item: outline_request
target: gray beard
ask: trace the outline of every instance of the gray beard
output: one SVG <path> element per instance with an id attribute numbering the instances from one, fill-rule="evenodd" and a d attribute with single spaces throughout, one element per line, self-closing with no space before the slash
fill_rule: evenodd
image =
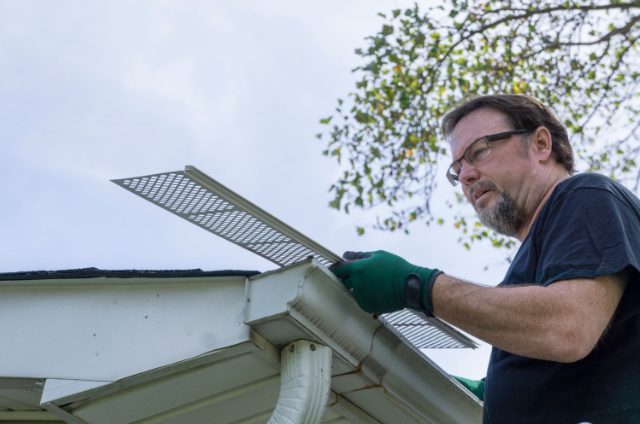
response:
<path id="1" fill-rule="evenodd" d="M 507 192 L 502 192 L 494 191 L 498 196 L 497 205 L 492 209 L 478 212 L 479 219 L 484 225 L 497 232 L 509 236 L 515 236 L 523 226 L 525 221 L 525 214 L 523 210 Z"/>

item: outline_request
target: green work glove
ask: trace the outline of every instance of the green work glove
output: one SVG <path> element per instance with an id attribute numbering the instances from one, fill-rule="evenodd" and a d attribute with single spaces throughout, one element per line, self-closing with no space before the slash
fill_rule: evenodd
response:
<path id="1" fill-rule="evenodd" d="M 411 264 L 400 257 L 385 251 L 374 252 L 346 252 L 343 256 L 346 261 L 335 264 L 331 267 L 332 271 L 352 293 L 359 306 L 365 311 L 376 314 L 381 314 L 400 310 L 406 307 L 422 311 L 432 317 L 431 291 L 435 279 L 441 272 L 435 269 L 424 268 Z"/>
<path id="2" fill-rule="evenodd" d="M 473 380 L 461 377 L 453 376 L 460 383 L 471 392 L 479 399 L 482 401 L 484 400 L 485 384 L 485 379 L 477 380 Z"/>

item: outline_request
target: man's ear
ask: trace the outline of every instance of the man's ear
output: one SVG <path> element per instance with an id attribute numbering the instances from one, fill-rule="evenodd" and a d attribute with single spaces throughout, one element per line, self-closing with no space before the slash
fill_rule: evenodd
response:
<path id="1" fill-rule="evenodd" d="M 530 146 L 531 146 L 533 153 L 543 162 L 551 158 L 552 156 L 552 137 L 550 132 L 545 126 L 540 126 L 533 132 Z"/>

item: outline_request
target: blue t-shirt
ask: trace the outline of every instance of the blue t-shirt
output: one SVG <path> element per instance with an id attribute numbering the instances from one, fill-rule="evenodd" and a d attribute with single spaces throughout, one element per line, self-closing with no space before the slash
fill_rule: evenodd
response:
<path id="1" fill-rule="evenodd" d="M 548 285 L 558 281 L 582 277 L 586 278 L 626 271 L 629 278 L 624 294 L 609 326 L 592 352 L 583 359 L 573 363 L 560 363 L 521 357 L 496 348 L 492 351 L 486 382 L 484 423 L 623 423 L 640 422 L 640 200 L 620 184 L 598 174 L 579 174 L 563 181 L 556 187 L 517 253 L 501 285 L 533 284 Z"/>

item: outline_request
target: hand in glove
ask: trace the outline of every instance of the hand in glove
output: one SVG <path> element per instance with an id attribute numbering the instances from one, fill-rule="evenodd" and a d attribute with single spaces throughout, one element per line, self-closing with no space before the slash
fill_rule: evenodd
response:
<path id="1" fill-rule="evenodd" d="M 455 379 L 471 392 L 480 400 L 482 401 L 484 400 L 485 386 L 485 379 L 477 380 L 473 380 L 457 376 L 453 376 Z"/>
<path id="2" fill-rule="evenodd" d="M 359 306 L 365 311 L 376 314 L 386 313 L 400 310 L 406 307 L 422 311 L 432 317 L 431 293 L 434 280 L 442 271 L 417 266 L 410 263 L 398 256 L 384 251 L 373 252 L 346 252 L 343 256 L 346 261 L 335 264 L 331 267 L 332 271 L 352 293 Z"/>

